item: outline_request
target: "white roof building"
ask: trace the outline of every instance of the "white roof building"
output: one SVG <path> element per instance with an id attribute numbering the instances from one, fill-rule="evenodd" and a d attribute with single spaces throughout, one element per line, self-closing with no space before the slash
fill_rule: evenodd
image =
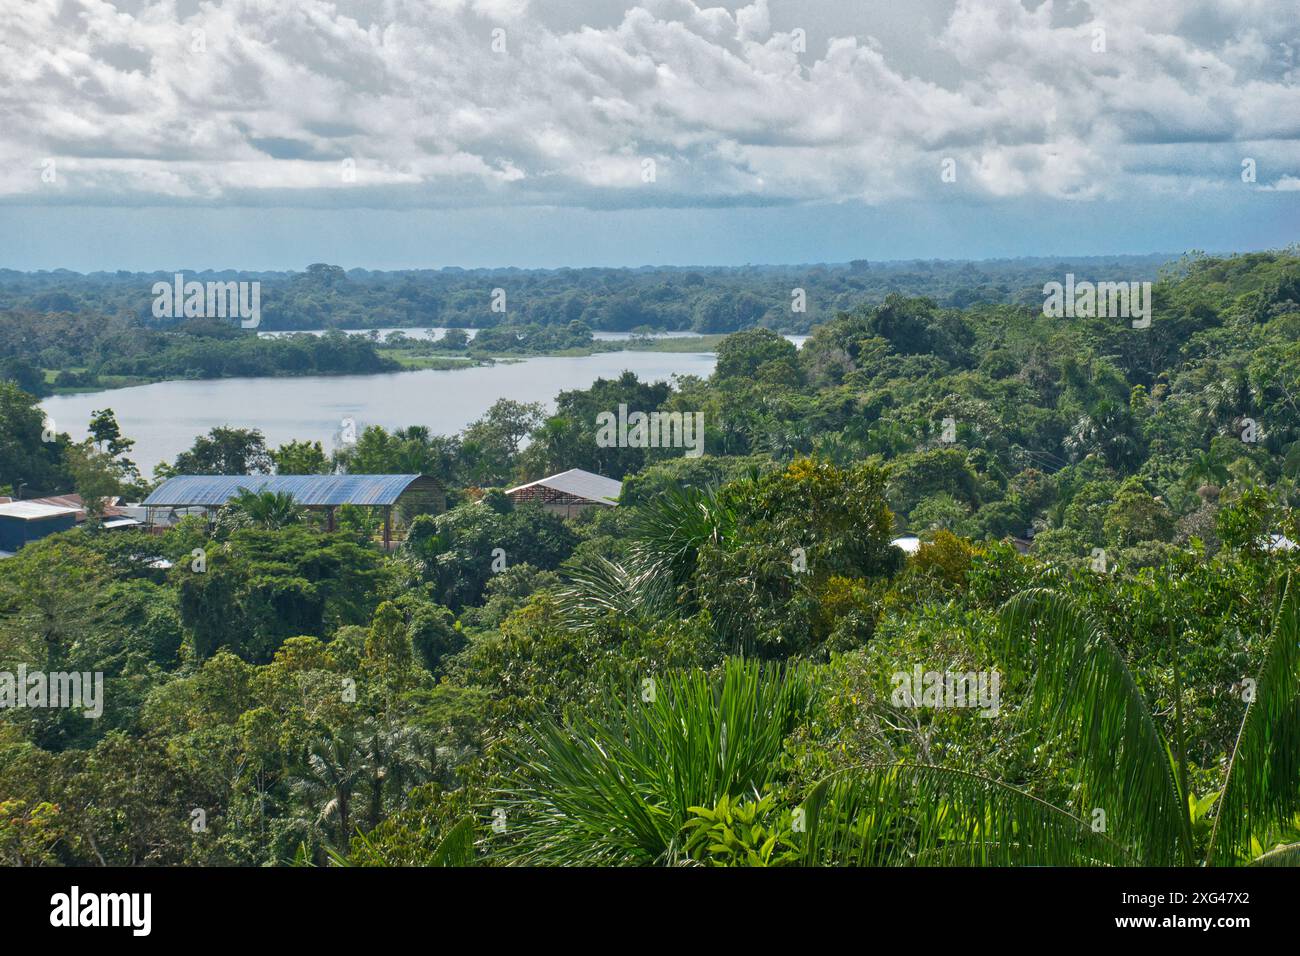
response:
<path id="1" fill-rule="evenodd" d="M 906 535 L 894 539 L 889 543 L 893 546 L 899 548 L 908 554 L 914 554 L 918 551 L 921 544 L 919 537 L 910 535 Z"/>
<path id="2" fill-rule="evenodd" d="M 594 506 L 616 506 L 621 492 L 622 482 L 579 469 L 570 470 L 509 489 L 505 493 L 516 502 L 536 501 L 548 510 L 559 511 L 568 514 Z"/>
<path id="3" fill-rule="evenodd" d="M 52 505 L 28 500 L 21 500 L 0 504 L 0 516 L 27 521 L 38 520 L 66 515 L 77 515 L 77 508 Z"/>

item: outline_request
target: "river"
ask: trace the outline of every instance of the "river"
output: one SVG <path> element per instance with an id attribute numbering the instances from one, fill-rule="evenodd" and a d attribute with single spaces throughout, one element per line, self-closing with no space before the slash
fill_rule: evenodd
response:
<path id="1" fill-rule="evenodd" d="M 391 428 L 425 424 L 436 434 L 455 434 L 478 418 L 499 398 L 544 403 L 550 410 L 559 391 L 588 388 L 597 378 L 612 378 L 629 369 L 644 381 L 669 380 L 673 374 L 710 375 L 715 363 L 715 354 L 624 351 L 577 357 L 541 357 L 490 366 L 445 371 L 427 370 L 355 376 L 276 377 L 170 381 L 126 388 L 50 397 L 41 404 L 57 431 L 66 431 L 76 440 L 84 439 L 93 410 L 113 408 L 125 436 L 137 442 L 130 456 L 147 477 L 159 462 L 169 462 L 192 445 L 195 437 L 219 425 L 261 429 L 270 448 L 294 439 L 321 441 L 330 452 L 345 418 L 355 421 L 358 433 L 370 424 Z"/>

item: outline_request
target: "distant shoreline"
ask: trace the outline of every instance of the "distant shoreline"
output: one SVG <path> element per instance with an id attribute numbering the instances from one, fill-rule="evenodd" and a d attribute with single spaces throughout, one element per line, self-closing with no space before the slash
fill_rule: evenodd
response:
<path id="1" fill-rule="evenodd" d="M 531 352 L 476 353 L 469 351 L 448 352 L 444 354 L 411 354 L 411 350 L 379 344 L 377 354 L 398 364 L 399 368 L 365 373 L 347 371 L 325 372 L 314 370 L 304 372 L 254 376 L 237 375 L 188 378 L 181 376 L 140 377 L 134 376 L 107 376 L 95 386 L 54 388 L 49 393 L 51 397 L 95 393 L 174 381 L 216 381 L 243 378 L 278 379 L 315 376 L 340 377 L 363 375 L 380 375 L 411 371 L 454 371 L 497 364 L 513 364 L 535 358 L 553 358 L 584 357 L 600 353 L 626 351 L 673 353 L 713 353 L 726 334 L 691 335 L 646 339 L 595 340 L 590 347 Z M 288 334 L 298 332 L 313 334 L 329 330 L 259 330 Z M 60 370 L 47 370 L 47 381 Z M 352 329 L 347 335 L 366 334 Z"/>

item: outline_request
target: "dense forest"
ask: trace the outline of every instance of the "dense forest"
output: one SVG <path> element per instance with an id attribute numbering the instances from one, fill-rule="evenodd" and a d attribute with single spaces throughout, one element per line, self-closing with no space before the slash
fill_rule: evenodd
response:
<path id="1" fill-rule="evenodd" d="M 448 357 L 486 362 L 500 355 L 612 350 L 618 345 L 593 341 L 592 331 L 692 331 L 704 334 L 727 333 L 756 326 L 801 334 L 841 311 L 883 301 L 887 294 L 923 295 L 948 308 L 979 302 L 1033 304 L 1041 300 L 1041 285 L 1073 272 L 1080 280 L 1122 274 L 1136 281 L 1155 278 L 1166 256 L 1117 256 L 1064 260 L 1026 259 L 977 262 L 916 261 L 791 267 L 518 270 L 432 270 L 377 272 L 315 263 L 300 273 L 186 272 L 186 279 L 202 282 L 253 281 L 261 283 L 259 330 L 370 330 L 388 328 L 483 328 L 471 342 L 458 330 L 434 343 L 395 337 L 402 355 L 380 354 L 377 341 L 337 336 L 266 339 L 225 321 L 153 317 L 154 282 L 173 283 L 173 273 L 0 272 L 0 376 L 20 383 L 26 391 L 42 396 L 59 390 L 107 388 L 165 379 L 372 373 L 408 367 L 454 368 Z"/>
<path id="2" fill-rule="evenodd" d="M 87 525 L 28 545 L 0 563 L 0 668 L 104 673 L 104 714 L 27 707 L 0 711 L 0 860 L 13 864 L 462 865 L 1233 864 L 1300 862 L 1300 476 L 1300 256 L 1293 251 L 1177 261 L 1156 282 L 1149 328 L 1112 318 L 1046 318 L 1036 266 L 948 270 L 919 297 L 907 271 L 878 273 L 871 263 L 808 271 L 811 337 L 799 350 L 772 330 L 789 326 L 790 273 L 776 270 L 515 273 L 534 324 L 730 330 L 711 377 L 646 384 L 630 374 L 559 394 L 554 412 L 503 400 L 458 436 L 370 427 L 335 455 L 308 441 L 269 448 L 256 430 L 216 428 L 161 473 L 418 473 L 438 476 L 450 494 L 446 512 L 401 515 L 402 544 L 390 554 L 375 545 L 374 515 L 346 507 L 332 531 L 286 496 L 243 493 L 209 522 L 192 516 L 159 536 Z M 466 304 L 492 277 L 467 273 L 370 274 L 312 269 L 264 296 L 265 314 L 283 327 L 489 324 Z M 98 416 L 85 443 L 47 434 L 33 393 L 0 381 L 0 489 L 78 490 L 88 502 L 147 490 L 110 409 Z M 102 295 L 123 336 L 140 320 L 136 277 L 0 274 L 6 310 L 102 324 L 91 301 Z M 599 443 L 594 419 L 617 407 L 704 414 L 705 455 Z M 620 505 L 565 518 L 508 499 L 501 488 L 573 467 L 624 480 Z M 977 675 L 993 707 L 944 706 L 945 687 L 908 685 L 911 674 Z M 890 543 L 904 532 L 922 539 L 912 554 Z"/>
<path id="3" fill-rule="evenodd" d="M 373 271 L 316 263 L 299 272 L 252 272 L 179 269 L 189 281 L 260 281 L 262 329 L 360 329 L 394 327 L 488 327 L 499 324 L 564 325 L 577 319 L 598 330 L 628 331 L 642 327 L 715 333 L 761 325 L 783 331 L 804 332 L 842 310 L 881 301 L 890 293 L 932 296 L 940 305 L 960 308 L 976 302 L 1034 302 L 1043 283 L 1071 272 L 1088 279 L 1121 274 L 1136 279 L 1153 279 L 1170 257 L 1153 255 L 969 261 L 924 260 L 790 266 L 601 268 L 532 270 L 512 268 Z M 26 273 L 0 268 L 0 311 L 62 315 L 117 316 L 145 323 L 170 324 L 153 318 L 153 283 L 173 281 L 174 272 L 81 274 L 65 270 Z M 807 311 L 791 311 L 791 289 L 805 289 Z M 492 290 L 505 291 L 504 301 L 493 308 Z"/>

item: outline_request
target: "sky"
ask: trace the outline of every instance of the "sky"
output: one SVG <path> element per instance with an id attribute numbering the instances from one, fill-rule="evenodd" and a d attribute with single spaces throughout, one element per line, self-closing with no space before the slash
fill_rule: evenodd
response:
<path id="1" fill-rule="evenodd" d="M 688 0 L 226 0 L 0 0 L 0 269 L 296 269 L 317 261 L 364 268 L 523 267 L 840 262 L 852 259 L 979 258 L 1275 249 L 1300 240 L 1300 49 L 1295 0 L 771 0 L 713 6 Z"/>

